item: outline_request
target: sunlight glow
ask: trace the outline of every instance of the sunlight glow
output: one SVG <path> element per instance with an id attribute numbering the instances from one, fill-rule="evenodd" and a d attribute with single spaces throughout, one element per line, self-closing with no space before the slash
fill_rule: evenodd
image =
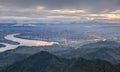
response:
<path id="1" fill-rule="evenodd" d="M 43 10 L 46 8 L 42 6 L 37 6 L 36 8 L 38 11 Z"/>
<path id="2" fill-rule="evenodd" d="M 120 14 L 86 14 L 88 15 L 83 15 L 85 16 L 98 17 L 104 17 L 110 19 L 120 19 Z"/>
<path id="3" fill-rule="evenodd" d="M 52 10 L 53 13 L 60 13 L 67 14 L 68 12 L 68 14 L 81 13 L 86 13 L 86 11 L 84 10 L 76 10 L 64 9 L 60 9 L 58 10 Z"/>

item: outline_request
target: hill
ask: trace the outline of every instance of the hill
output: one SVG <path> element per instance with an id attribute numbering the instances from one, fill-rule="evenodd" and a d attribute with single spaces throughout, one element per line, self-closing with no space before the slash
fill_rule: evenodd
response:
<path id="1" fill-rule="evenodd" d="M 56 55 L 61 55 L 61 56 L 65 55 L 63 56 L 68 57 L 70 55 L 71 57 L 71 52 L 75 50 L 70 47 L 59 45 L 54 45 L 52 46 L 46 46 L 40 47 L 32 46 L 34 47 L 24 46 L 19 46 L 18 48 L 11 50 L 6 51 L 2 53 L 0 53 L 0 67 L 3 67 L 11 64 L 17 61 L 20 61 L 38 52 L 43 51 L 47 51 Z"/>
<path id="2" fill-rule="evenodd" d="M 87 44 L 85 45 L 80 48 L 78 48 L 75 52 L 73 56 L 76 57 L 82 57 L 88 59 L 99 59 L 106 60 L 112 63 L 120 63 L 120 43 L 119 43 L 112 41 L 104 41 L 102 42 L 103 41 L 94 43 Z"/>
<path id="3" fill-rule="evenodd" d="M 102 60 L 88 60 L 81 58 L 66 59 L 64 58 L 58 57 L 54 55 L 44 51 L 40 52 L 31 56 L 24 60 L 19 62 L 14 63 L 14 64 L 7 67 L 3 70 L 0 72 L 119 72 L 120 70 L 120 65 L 113 65 L 110 63 L 106 61 Z"/>
<path id="4" fill-rule="evenodd" d="M 23 60 L 32 55 L 40 51 L 47 51 L 55 55 L 59 56 L 63 58 L 77 58 L 81 57 L 89 60 L 96 59 L 98 59 L 105 60 L 114 64 L 120 63 L 120 46 L 119 46 L 120 44 L 116 42 L 108 41 L 110 42 L 106 41 L 104 42 L 99 42 L 87 44 L 77 49 L 74 49 L 71 47 L 59 45 L 48 46 L 38 47 L 32 46 L 34 47 L 22 46 L 21 46 L 16 49 L 7 51 L 2 53 L 0 53 L 0 68 L 11 64 L 17 61 L 19 61 Z M 98 45 L 100 47 L 95 47 Z"/>

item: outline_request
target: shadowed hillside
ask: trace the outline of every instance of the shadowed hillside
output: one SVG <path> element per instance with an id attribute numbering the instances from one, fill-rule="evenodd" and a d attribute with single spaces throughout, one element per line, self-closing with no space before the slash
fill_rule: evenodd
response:
<path id="1" fill-rule="evenodd" d="M 120 65 L 113 65 L 110 63 L 106 61 L 100 60 L 88 60 L 81 58 L 66 59 L 58 57 L 54 55 L 47 52 L 41 51 L 43 52 L 40 52 L 31 56 L 28 58 L 22 61 L 14 63 L 14 64 L 7 67 L 3 70 L 0 72 L 119 72 L 120 70 Z"/>

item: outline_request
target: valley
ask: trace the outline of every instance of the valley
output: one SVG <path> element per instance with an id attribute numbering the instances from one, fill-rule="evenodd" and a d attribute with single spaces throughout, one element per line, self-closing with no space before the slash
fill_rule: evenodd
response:
<path id="1" fill-rule="evenodd" d="M 66 24 L 60 25 L 59 24 L 57 25 L 38 24 L 30 25 L 22 25 L 10 24 L 6 24 L 2 25 L 1 23 L 0 30 L 1 30 L 0 41 L 1 46 L 0 49 L 0 69 L 2 70 L 6 67 L 15 63 L 16 62 L 22 61 L 27 58 L 33 55 L 42 51 L 46 51 L 50 53 L 65 59 L 79 58 L 83 58 L 87 60 L 97 60 L 97 59 L 106 61 L 107 62 L 111 63 L 111 65 L 115 65 L 120 63 L 120 48 L 119 33 L 120 35 L 119 28 L 115 26 L 117 25 L 94 25 L 94 24 L 90 26 L 87 23 L 86 25 L 80 24 L 76 24 L 75 26 L 71 24 L 71 26 L 67 26 Z M 106 29 L 108 30 L 103 31 L 101 30 Z M 111 29 L 112 27 L 112 31 Z"/>

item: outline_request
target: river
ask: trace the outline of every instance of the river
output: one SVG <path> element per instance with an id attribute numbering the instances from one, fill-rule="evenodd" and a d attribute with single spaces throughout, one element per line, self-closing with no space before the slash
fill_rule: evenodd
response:
<path id="1" fill-rule="evenodd" d="M 17 48 L 19 46 L 50 46 L 56 44 L 60 44 L 57 42 L 49 42 L 45 41 L 33 40 L 24 39 L 15 37 L 15 36 L 20 34 L 17 33 L 15 34 L 10 34 L 5 36 L 4 38 L 8 40 L 9 40 L 20 43 L 19 45 L 14 45 L 5 43 L 1 43 L 0 41 L 0 45 L 1 44 L 5 45 L 5 47 L 1 47 L 0 50 L 0 52 L 2 52 L 13 49 Z"/>

